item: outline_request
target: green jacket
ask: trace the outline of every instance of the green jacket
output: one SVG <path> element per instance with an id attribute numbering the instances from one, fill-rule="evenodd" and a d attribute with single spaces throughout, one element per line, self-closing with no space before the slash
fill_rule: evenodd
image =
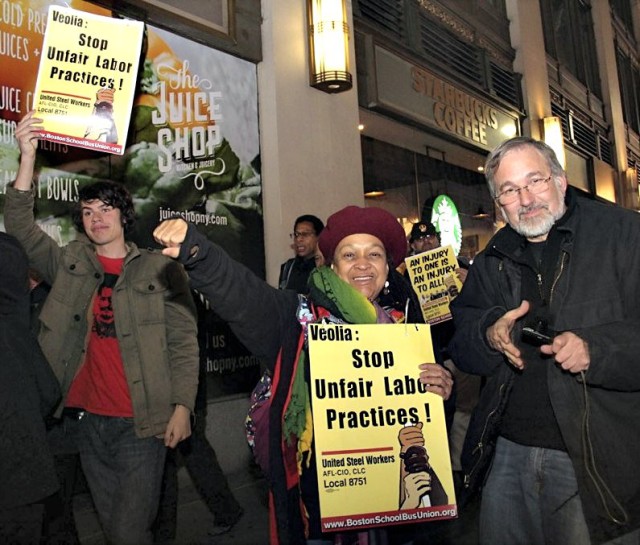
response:
<path id="1" fill-rule="evenodd" d="M 132 243 L 127 243 L 129 250 L 112 296 L 117 336 L 133 407 L 135 428 L 139 438 L 163 433 L 177 403 L 193 410 L 198 380 L 199 355 L 198 351 L 196 312 L 187 277 L 181 265 L 157 252 L 139 249 Z M 36 225 L 33 214 L 33 195 L 8 187 L 5 201 L 5 229 L 19 240 L 28 254 L 31 267 L 39 271 L 52 288 L 40 314 L 39 342 L 61 385 L 63 398 L 56 414 L 61 413 L 72 381 L 83 362 L 89 332 L 93 298 L 103 279 L 103 270 L 96 257 L 93 245 L 83 235 L 62 248 Z"/>

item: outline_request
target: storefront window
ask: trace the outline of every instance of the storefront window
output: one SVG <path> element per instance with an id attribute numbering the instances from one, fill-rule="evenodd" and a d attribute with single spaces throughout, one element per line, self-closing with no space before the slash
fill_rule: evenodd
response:
<path id="1" fill-rule="evenodd" d="M 413 223 L 420 221 L 431 221 L 434 202 L 439 195 L 446 195 L 455 203 L 462 225 L 462 243 L 460 254 L 471 259 L 484 247 L 495 231 L 495 208 L 482 173 L 457 166 L 442 156 L 438 158 L 418 153 L 367 137 L 362 137 L 364 184 L 367 206 L 378 206 L 387 210 L 400 219 L 408 234 Z"/>

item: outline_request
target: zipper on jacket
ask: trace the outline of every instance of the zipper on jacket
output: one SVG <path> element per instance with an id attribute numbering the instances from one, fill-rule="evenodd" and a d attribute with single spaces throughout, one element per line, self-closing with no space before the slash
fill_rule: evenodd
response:
<path id="1" fill-rule="evenodd" d="M 566 250 L 561 250 L 562 254 L 559 267 L 557 269 L 557 273 L 555 277 L 550 290 L 549 299 L 549 305 L 551 305 L 555 288 L 564 270 L 565 265 L 568 254 Z"/>
<path id="2" fill-rule="evenodd" d="M 541 273 L 536 271 L 536 279 L 538 290 L 540 297 L 543 302 L 545 301 L 542 275 Z"/>
<path id="3" fill-rule="evenodd" d="M 566 261 L 568 254 L 565 250 L 561 250 L 562 254 L 560 260 L 559 266 L 556 268 L 556 272 L 549 292 L 549 298 L 548 305 L 551 306 L 555 289 L 559 280 L 563 273 Z M 537 285 L 540 297 L 543 302 L 547 301 L 545 300 L 544 293 L 543 280 L 542 273 L 538 271 L 535 271 Z"/>

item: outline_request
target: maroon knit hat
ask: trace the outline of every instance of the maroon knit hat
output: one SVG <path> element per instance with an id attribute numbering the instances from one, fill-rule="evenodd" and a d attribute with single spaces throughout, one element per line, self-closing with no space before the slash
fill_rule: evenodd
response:
<path id="1" fill-rule="evenodd" d="M 380 239 L 384 246 L 387 254 L 392 261 L 395 268 L 406 258 L 407 248 L 407 242 L 403 228 L 393 215 L 381 208 L 371 207 L 362 208 L 355 206 L 348 206 L 329 216 L 324 228 L 319 237 L 318 244 L 327 264 L 330 264 L 333 259 L 336 248 L 342 239 L 353 234 L 370 234 Z"/>

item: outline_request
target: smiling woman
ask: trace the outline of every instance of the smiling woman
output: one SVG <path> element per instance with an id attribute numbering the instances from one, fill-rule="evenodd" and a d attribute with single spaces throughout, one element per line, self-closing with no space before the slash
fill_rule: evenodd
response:
<path id="1" fill-rule="evenodd" d="M 376 236 L 365 234 L 355 234 L 344 238 L 340 243 L 334 254 L 333 262 L 331 266 L 335 273 L 343 280 L 355 288 L 371 301 L 376 299 L 384 287 L 389 271 L 386 253 L 383 243 Z"/>
<path id="2" fill-rule="evenodd" d="M 243 344 L 266 363 L 268 371 L 261 382 L 262 404 L 257 403 L 247 422 L 247 430 L 252 439 L 256 459 L 268 476 L 271 484 L 272 542 L 304 543 L 308 540 L 328 539 L 321 528 L 310 397 L 309 361 L 306 331 L 313 337 L 317 332 L 315 324 L 323 323 L 343 324 L 387 324 L 397 322 L 419 323 L 423 321 L 419 303 L 409 283 L 396 269 L 406 256 L 407 244 L 403 228 L 391 214 L 381 208 L 348 206 L 330 216 L 318 239 L 318 244 L 328 266 L 316 267 L 309 277 L 309 295 L 299 295 L 293 291 L 275 289 L 236 263 L 192 225 L 185 224 L 183 220 L 167 220 L 154 231 L 155 240 L 168 247 L 163 251 L 183 262 L 191 278 L 192 286 L 209 299 L 221 318 L 230 323 Z M 424 390 L 449 398 L 452 387 L 451 375 L 443 366 L 425 362 L 415 369 L 414 383 L 420 382 Z M 358 359 L 357 364 L 385 365 L 385 354 L 378 354 L 379 360 Z M 345 362 L 326 362 L 338 366 Z M 266 406 L 264 391 L 268 391 Z"/>

